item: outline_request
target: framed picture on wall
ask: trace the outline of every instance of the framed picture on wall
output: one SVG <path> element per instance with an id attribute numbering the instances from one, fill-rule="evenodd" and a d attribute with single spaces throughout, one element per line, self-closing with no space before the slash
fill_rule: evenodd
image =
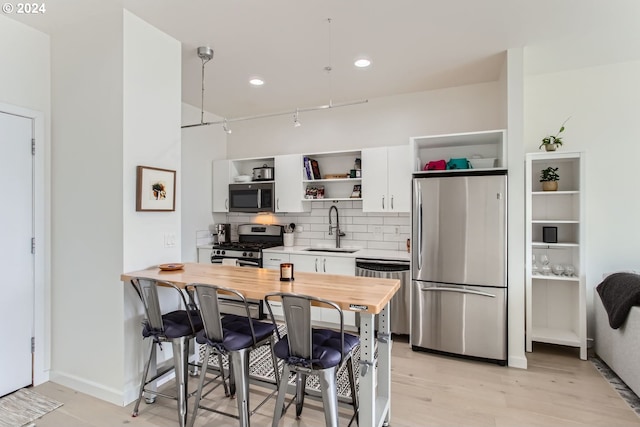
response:
<path id="1" fill-rule="evenodd" d="M 136 211 L 175 211 L 176 171 L 145 166 L 137 166 L 137 173 L 136 206 Z"/>

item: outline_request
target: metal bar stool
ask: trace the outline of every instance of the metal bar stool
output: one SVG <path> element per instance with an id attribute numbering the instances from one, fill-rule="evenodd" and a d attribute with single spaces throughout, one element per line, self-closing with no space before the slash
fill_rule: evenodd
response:
<path id="1" fill-rule="evenodd" d="M 142 324 L 142 332 L 143 338 L 152 338 L 151 350 L 144 368 L 138 397 L 132 414 L 135 418 L 138 414 L 139 406 L 144 394 L 153 396 L 146 399 L 148 403 L 153 403 L 157 395 L 178 400 L 178 408 L 179 426 L 186 427 L 188 389 L 187 388 L 187 377 L 189 350 L 189 341 L 204 327 L 199 313 L 194 304 L 188 302 L 182 290 L 171 283 L 142 277 L 136 277 L 131 280 L 131 284 L 142 301 L 145 313 L 145 318 Z M 156 357 L 157 348 L 162 349 L 163 342 L 170 342 L 173 350 L 173 366 L 161 370 L 152 377 L 148 378 L 151 363 Z M 148 386 L 175 369 L 175 376 L 177 391 L 175 396 L 162 393 Z M 167 312 L 163 312 L 158 291 L 161 288 L 175 291 L 179 296 L 180 308 Z M 174 307 L 175 307 L 175 300 L 171 300 Z"/>
<path id="2" fill-rule="evenodd" d="M 187 291 L 195 292 L 205 328 L 197 334 L 196 341 L 201 344 L 206 345 L 206 349 L 201 371 L 190 427 L 194 424 L 198 409 L 203 409 L 237 418 L 241 427 L 248 427 L 250 423 L 249 417 L 273 395 L 275 391 L 265 398 L 254 410 L 250 412 L 249 395 L 249 355 L 250 351 L 263 345 L 269 345 L 275 374 L 276 390 L 279 385 L 280 379 L 277 362 L 274 352 L 274 331 L 277 327 L 270 323 L 266 323 L 251 318 L 249 308 L 245 297 L 238 291 L 228 288 L 211 285 L 194 283 L 186 286 Z M 208 367 L 209 358 L 212 352 L 229 357 L 229 374 L 231 395 L 236 394 L 236 385 L 238 385 L 237 395 L 238 415 L 232 414 L 201 405 L 201 401 Z M 246 308 L 246 316 L 228 315 L 222 317 L 220 313 L 219 297 L 222 293 L 227 299 L 231 296 Z"/>
<path id="3" fill-rule="evenodd" d="M 278 340 L 274 348 L 276 356 L 284 361 L 284 366 L 277 398 L 272 426 L 277 427 L 285 408 L 284 404 L 290 372 L 296 372 L 296 391 L 294 399 L 296 403 L 296 416 L 300 417 L 303 408 L 307 375 L 315 374 L 319 376 L 326 426 L 338 427 L 337 371 L 346 363 L 351 391 L 351 403 L 354 408 L 354 414 L 352 418 L 357 420 L 358 400 L 352 355 L 354 350 L 359 344 L 359 337 L 344 332 L 343 312 L 338 305 L 330 301 L 311 296 L 280 292 L 267 294 L 264 299 L 272 319 L 274 319 L 269 300 L 274 299 L 281 300 L 288 335 L 281 337 L 277 328 Z M 318 305 L 337 310 L 340 318 L 340 330 L 312 328 L 311 311 L 311 304 Z"/>

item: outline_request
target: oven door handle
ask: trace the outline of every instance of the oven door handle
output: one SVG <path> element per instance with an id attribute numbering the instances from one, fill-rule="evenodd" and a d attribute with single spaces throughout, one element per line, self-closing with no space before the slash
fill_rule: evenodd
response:
<path id="1" fill-rule="evenodd" d="M 253 261 L 236 259 L 236 264 L 239 266 L 243 266 L 258 267 L 260 266 L 259 261 Z M 211 262 L 213 264 L 222 264 L 222 258 L 218 258 L 220 259 L 212 259 Z"/>

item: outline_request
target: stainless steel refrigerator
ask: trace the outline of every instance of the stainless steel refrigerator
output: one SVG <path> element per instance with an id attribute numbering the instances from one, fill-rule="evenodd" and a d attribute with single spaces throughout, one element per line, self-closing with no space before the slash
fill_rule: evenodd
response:
<path id="1" fill-rule="evenodd" d="M 415 176 L 413 180 L 412 234 L 412 313 L 410 339 L 413 350 L 423 350 L 484 359 L 506 365 L 507 353 L 507 179 L 506 170 L 470 171 L 436 172 Z"/>

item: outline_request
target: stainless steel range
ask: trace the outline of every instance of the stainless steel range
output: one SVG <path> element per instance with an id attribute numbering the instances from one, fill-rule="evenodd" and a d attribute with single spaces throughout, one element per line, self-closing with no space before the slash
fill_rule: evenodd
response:
<path id="1" fill-rule="evenodd" d="M 211 257 L 211 263 L 216 264 L 234 263 L 238 266 L 260 268 L 263 266 L 263 257 L 262 250 L 264 249 L 283 245 L 283 227 L 278 225 L 244 224 L 238 225 L 238 241 L 225 243 L 214 244 Z M 230 314 L 247 315 L 243 307 L 232 299 L 228 299 L 224 304 L 223 314 Z M 261 319 L 265 317 L 262 301 L 256 300 L 248 300 L 251 316 L 257 318 Z"/>

